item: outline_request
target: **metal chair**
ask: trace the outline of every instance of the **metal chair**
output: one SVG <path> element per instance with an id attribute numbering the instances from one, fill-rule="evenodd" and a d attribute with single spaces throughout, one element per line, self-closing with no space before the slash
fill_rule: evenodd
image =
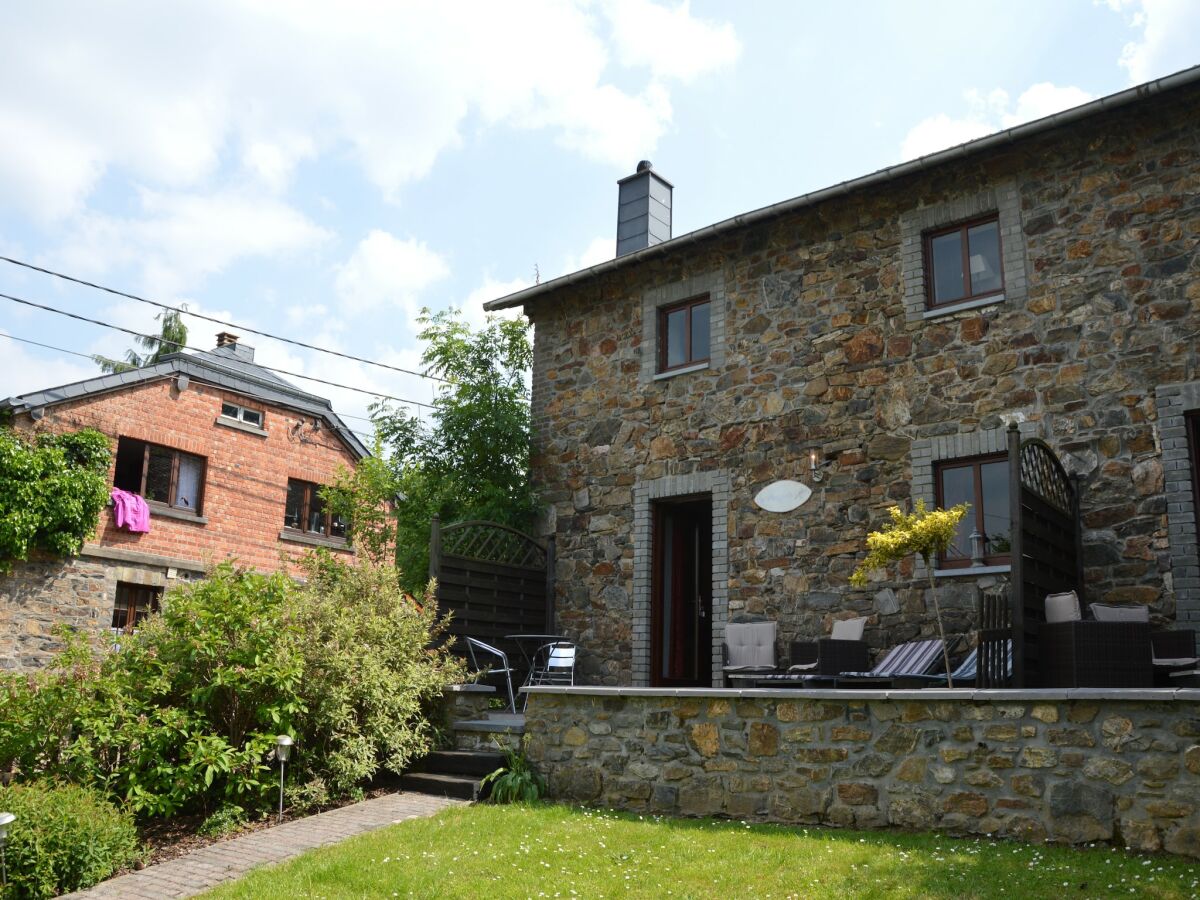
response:
<path id="1" fill-rule="evenodd" d="M 515 669 L 510 666 L 507 655 L 500 649 L 474 638 L 465 637 L 471 668 L 482 676 L 491 675 L 503 675 L 507 689 L 510 710 L 515 714 L 516 710 L 515 698 L 511 677 Z M 477 651 L 497 657 L 500 661 L 500 667 L 491 666 L 481 667 L 476 655 Z"/>
<path id="2" fill-rule="evenodd" d="M 533 657 L 533 663 L 525 686 L 550 685 L 574 686 L 574 671 L 577 653 L 575 644 L 567 642 L 553 642 L 544 645 L 537 650 Z M 525 694 L 523 709 L 527 704 L 529 695 Z"/>

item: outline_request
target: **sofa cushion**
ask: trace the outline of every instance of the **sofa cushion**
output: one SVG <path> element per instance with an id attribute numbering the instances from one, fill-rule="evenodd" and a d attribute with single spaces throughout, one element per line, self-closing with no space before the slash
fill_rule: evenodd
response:
<path id="1" fill-rule="evenodd" d="M 1072 621 L 1078 621 L 1082 618 L 1077 593 L 1073 591 L 1047 595 L 1045 602 L 1046 621 L 1051 624 Z"/>
<path id="2" fill-rule="evenodd" d="M 1092 602 L 1089 606 L 1093 617 L 1098 621 L 1119 622 L 1150 622 L 1149 608 L 1141 605 L 1109 605 Z"/>
<path id="3" fill-rule="evenodd" d="M 857 641 L 862 639 L 867 620 L 866 616 L 861 618 L 846 619 L 835 621 L 833 625 L 831 637 L 836 640 L 850 640 Z"/>

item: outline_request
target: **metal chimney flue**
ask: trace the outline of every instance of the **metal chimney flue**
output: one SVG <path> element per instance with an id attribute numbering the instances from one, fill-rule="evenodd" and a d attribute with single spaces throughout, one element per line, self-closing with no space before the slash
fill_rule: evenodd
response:
<path id="1" fill-rule="evenodd" d="M 671 239 L 672 224 L 672 201 L 673 185 L 654 170 L 650 161 L 644 159 L 638 163 L 635 173 L 618 181 L 619 190 L 616 253 L 619 257 Z"/>

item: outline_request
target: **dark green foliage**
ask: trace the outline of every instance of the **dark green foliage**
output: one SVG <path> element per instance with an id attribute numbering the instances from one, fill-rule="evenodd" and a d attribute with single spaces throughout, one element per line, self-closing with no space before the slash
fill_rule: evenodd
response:
<path id="1" fill-rule="evenodd" d="M 397 562 L 406 589 L 418 591 L 428 570 L 428 551 L 431 517 L 438 514 L 445 523 L 484 518 L 527 531 L 540 507 L 530 480 L 529 458 L 531 427 L 527 378 L 533 355 L 526 322 L 491 318 L 483 329 L 472 332 L 455 310 L 423 315 L 421 338 L 428 343 L 422 359 L 429 372 L 448 380 L 435 401 L 430 424 L 413 417 L 407 410 L 380 403 L 372 410 L 377 432 L 386 446 L 399 492 L 404 496 L 397 513 Z"/>
<path id="2" fill-rule="evenodd" d="M 62 556 L 75 555 L 95 529 L 99 514 L 108 498 L 108 472 L 111 456 L 109 441 L 103 434 L 91 429 L 65 434 L 40 434 L 31 442 L 10 429 L 0 427 L 0 573 L 9 572 L 14 562 L 27 559 L 32 550 L 41 550 Z"/>
<path id="3" fill-rule="evenodd" d="M 297 741 L 288 779 L 322 779 L 335 796 L 344 796 L 381 767 L 398 772 L 432 743 L 426 708 L 446 684 L 461 679 L 460 664 L 445 652 L 427 650 L 441 628 L 432 605 L 422 610 L 400 592 L 393 567 L 343 563 L 321 553 L 310 558 L 305 586 L 283 574 L 263 575 L 221 564 L 203 581 L 169 593 L 161 615 L 149 617 L 118 651 L 96 650 L 76 636 L 49 671 L 0 679 L 0 770 L 21 779 L 49 775 L 96 787 L 146 817 L 229 808 L 250 811 L 271 806 L 279 775 L 271 754 L 277 734 L 288 733 Z"/>
<path id="4" fill-rule="evenodd" d="M 233 834 L 242 829 L 247 821 L 246 811 L 239 806 L 230 804 L 221 807 L 211 815 L 206 818 L 197 830 L 199 835 L 212 837 L 222 837 Z"/>
<path id="5" fill-rule="evenodd" d="M 481 782 L 482 786 L 491 785 L 489 800 L 498 804 L 535 802 L 545 794 L 546 786 L 544 778 L 532 768 L 523 752 L 516 751 L 505 745 L 499 746 L 506 759 L 506 765 L 484 777 Z"/>
<path id="6" fill-rule="evenodd" d="M 110 876 L 116 869 L 129 865 L 141 855 L 136 829 L 130 816 L 117 810 L 96 791 L 77 786 L 35 782 L 0 788 L 0 809 L 14 813 L 17 817 L 10 830 L 6 848 L 7 871 L 9 883 L 7 891 L 0 890 L 0 898 L 49 898 L 92 886 Z"/>
<path id="7" fill-rule="evenodd" d="M 118 373 L 154 364 L 167 355 L 180 352 L 187 343 L 188 331 L 180 313 L 172 310 L 163 310 L 154 318 L 161 323 L 159 335 L 138 337 L 137 342 L 146 352 L 140 353 L 132 349 L 126 351 L 126 361 L 114 360 L 100 355 L 92 356 L 93 361 L 106 373 Z M 186 311 L 186 305 L 182 307 Z"/>

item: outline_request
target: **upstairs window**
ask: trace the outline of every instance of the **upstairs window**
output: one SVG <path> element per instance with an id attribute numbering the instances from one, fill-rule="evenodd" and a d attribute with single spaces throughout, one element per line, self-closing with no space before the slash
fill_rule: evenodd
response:
<path id="1" fill-rule="evenodd" d="M 114 487 L 141 495 L 148 501 L 183 511 L 200 514 L 202 503 L 206 460 L 202 457 L 143 441 L 122 437 L 118 441 L 114 480 Z"/>
<path id="2" fill-rule="evenodd" d="M 1004 289 L 998 215 L 987 218 L 928 233 L 925 238 L 925 262 L 927 270 L 928 304 L 930 308 L 980 299 L 998 294 Z"/>
<path id="3" fill-rule="evenodd" d="M 138 625 L 149 615 L 159 611 L 163 589 L 159 587 L 118 582 L 111 626 L 113 634 L 133 633 Z"/>
<path id="4" fill-rule="evenodd" d="M 233 403 L 222 402 L 221 417 L 235 420 L 259 428 L 263 428 L 263 415 L 261 411 L 244 407 Z"/>
<path id="5" fill-rule="evenodd" d="M 710 361 L 710 302 L 707 295 L 677 305 L 662 308 L 659 312 L 659 372 Z"/>
<path id="6" fill-rule="evenodd" d="M 939 561 L 940 568 L 970 567 L 975 561 L 972 535 L 976 533 L 982 537 L 982 565 L 1004 565 L 1010 563 L 1011 535 L 1009 482 L 1009 465 L 1007 455 L 1001 454 L 971 459 L 947 461 L 936 465 L 937 505 L 944 509 L 962 503 L 969 503 L 971 508 L 961 523 L 952 545 Z"/>
<path id="7" fill-rule="evenodd" d="M 311 482 L 289 479 L 285 509 L 285 529 L 342 540 L 346 539 L 347 527 L 346 522 L 339 516 L 330 512 L 319 495 L 321 486 Z"/>

